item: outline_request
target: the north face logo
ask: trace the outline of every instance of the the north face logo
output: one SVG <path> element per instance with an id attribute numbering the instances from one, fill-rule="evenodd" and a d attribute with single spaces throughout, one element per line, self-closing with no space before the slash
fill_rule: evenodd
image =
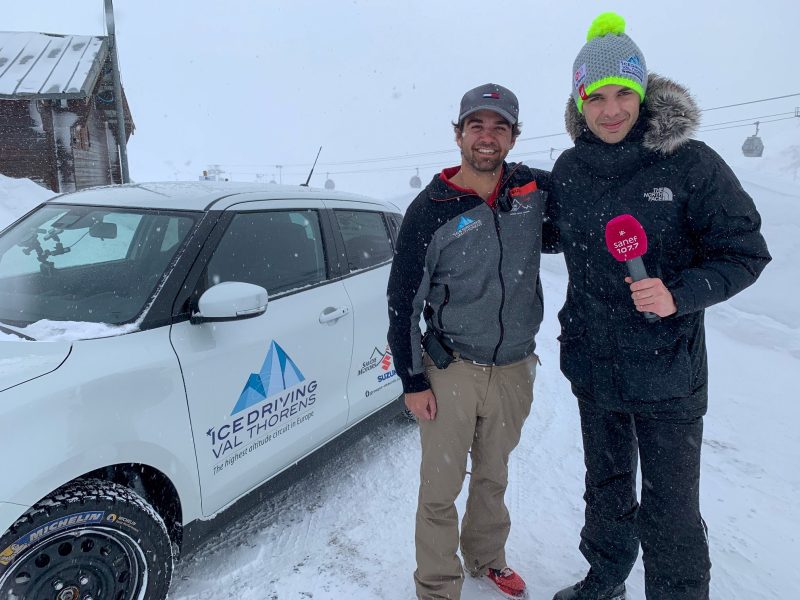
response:
<path id="1" fill-rule="evenodd" d="M 671 189 L 666 187 L 662 187 L 660 188 L 655 188 L 650 192 L 644 193 L 644 197 L 649 201 L 654 202 L 673 202 L 673 193 Z"/>

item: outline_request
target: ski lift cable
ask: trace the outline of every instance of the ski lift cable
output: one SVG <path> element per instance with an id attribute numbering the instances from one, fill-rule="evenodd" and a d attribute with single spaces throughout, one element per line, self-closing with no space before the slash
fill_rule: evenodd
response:
<path id="1" fill-rule="evenodd" d="M 726 125 L 736 123 L 741 123 L 748 122 L 748 124 L 753 122 L 753 119 L 762 119 L 774 117 L 791 115 L 793 116 L 796 114 L 793 112 L 786 112 L 782 113 L 779 113 L 768 115 L 753 117 L 746 119 L 741 119 L 718 123 L 703 125 L 700 127 L 713 127 L 722 125 Z"/>
<path id="2" fill-rule="evenodd" d="M 425 156 L 450 153 L 455 151 L 454 150 L 442 150 L 388 157 L 380 157 L 363 160 L 344 161 L 335 163 L 323 163 L 332 165 L 357 164 L 366 164 L 374 162 L 393 160 L 397 160 L 408 157 Z M 700 112 L 705 112 L 734 107 L 799 96 L 799 93 L 785 95 L 759 99 L 730 105 L 701 109 Z M 521 137 L 516 140 L 518 142 L 532 141 L 568 135 L 565 131 L 558 133 L 545 134 L 537 136 Z M 752 117 L 756 119 L 766 117 Z M 790 113 L 781 113 L 785 115 Z"/>
<path id="3" fill-rule="evenodd" d="M 360 169 L 333 171 L 325 172 L 329 177 L 332 176 L 346 174 L 358 174 L 388 172 L 407 172 L 417 167 L 399 166 L 387 166 L 385 167 L 376 167 Z M 435 168 L 440 169 L 455 164 L 452 162 L 441 162 L 435 163 L 418 164 L 419 168 Z M 254 176 L 258 172 L 242 170 L 244 171 L 229 171 L 228 174 L 236 176 Z M 286 173 L 287 178 L 304 175 L 303 171 L 298 170 Z"/>
<path id="4" fill-rule="evenodd" d="M 445 154 L 458 154 L 458 148 L 450 148 L 452 149 L 423 152 L 356 160 L 340 161 L 317 163 L 321 166 L 343 166 L 357 164 L 369 164 L 377 162 L 382 162 Z M 545 135 L 519 138 L 515 141 L 522 142 L 569 135 L 565 132 Z M 298 168 L 307 167 L 308 163 L 287 163 L 282 166 L 291 168 L 294 167 Z M 241 167 L 256 167 L 260 168 L 264 166 L 263 164 L 238 164 L 234 165 L 226 164 L 226 166 Z"/>
<path id="5" fill-rule="evenodd" d="M 756 122 L 751 122 L 738 125 L 732 125 L 723 127 L 719 127 L 711 129 L 701 129 L 701 131 L 708 132 L 718 131 L 727 129 L 747 127 L 752 127 Z M 759 121 L 760 124 L 769 123 L 794 119 L 797 118 L 793 116 L 791 117 L 786 117 L 777 119 L 773 119 L 766 121 Z"/>
<path id="6" fill-rule="evenodd" d="M 330 172 L 331 175 L 348 174 L 354 174 L 380 172 L 388 172 L 407 171 L 412 169 L 427 168 L 442 168 L 455 165 L 451 160 L 450 162 L 435 162 L 422 164 L 418 164 L 412 167 L 404 166 L 369 168 L 353 170 L 333 171 Z M 513 160 L 517 158 L 536 155 L 548 154 L 552 151 L 549 149 L 526 152 L 515 153 L 509 157 Z M 564 149 L 556 149 L 562 151 Z"/>
<path id="7" fill-rule="evenodd" d="M 453 161 L 445 162 L 416 163 L 412 165 L 391 166 L 357 169 L 330 171 L 327 175 L 342 175 L 397 172 L 407 171 L 418 168 L 433 168 L 440 169 L 453 165 Z M 735 125 L 728 125 L 724 123 L 709 124 L 699 127 L 697 131 L 706 132 L 711 132 L 735 128 L 752 127 L 756 119 L 762 124 L 783 121 L 797 118 L 794 113 L 778 113 L 792 116 L 765 120 L 759 120 L 766 117 L 752 117 L 748 119 L 742 119 L 743 123 Z M 560 152 L 565 148 L 548 149 L 524 152 L 513 152 L 512 159 L 552 153 L 552 149 Z M 249 172 L 237 171 L 231 175 L 254 175 L 258 172 Z M 288 172 L 286 176 L 303 175 L 301 171 Z M 247 165 L 223 165 L 229 168 L 235 166 L 249 166 Z M 353 160 L 352 164 L 363 164 Z M 732 121 L 728 123 L 735 123 L 739 121 Z M 263 165 L 253 165 L 259 167 Z"/>
<path id="8" fill-rule="evenodd" d="M 458 153 L 457 149 L 439 150 L 390 156 L 376 157 L 365 159 L 319 163 L 322 166 L 341 166 L 378 163 L 429 156 Z M 700 109 L 700 113 L 723 109 L 800 96 L 800 92 L 779 96 L 759 99 L 738 103 L 704 109 Z M 517 142 L 533 141 L 568 135 L 565 132 L 547 134 L 518 138 Z M 264 168 L 264 164 L 244 164 L 230 165 L 226 167 L 247 167 Z M 308 163 L 283 164 L 283 167 L 292 167 L 303 168 L 308 167 Z M 708 127 L 714 127 L 722 124 L 711 124 L 700 127 L 700 131 Z M 763 117 L 752 117 L 748 119 L 741 119 L 742 122 L 747 120 L 765 118 Z M 406 169 L 414 167 L 407 165 Z M 391 170 L 403 170 L 401 168 Z"/>
<path id="9" fill-rule="evenodd" d="M 535 140 L 543 139 L 568 135 L 567 131 L 566 132 L 558 133 L 542 135 L 538 136 L 527 137 L 523 138 L 521 137 L 516 140 L 517 142 L 521 142 Z"/>
<path id="10" fill-rule="evenodd" d="M 790 94 L 768 98 L 758 99 L 750 101 L 728 105 L 703 109 L 700 110 L 700 112 L 706 112 L 723 109 L 764 102 L 793 97 L 800 96 L 800 93 L 794 93 Z"/>
<path id="11" fill-rule="evenodd" d="M 408 158 L 446 154 L 456 152 L 453 148 L 445 150 L 440 150 L 391 156 L 379 157 L 375 157 L 367 159 L 342 161 L 324 163 L 320 163 L 321 166 L 338 166 L 354 164 L 369 164 L 375 162 L 379 162 L 397 160 Z M 759 99 L 723 106 L 701 109 L 700 112 L 704 112 L 770 101 L 800 96 L 800 93 L 795 93 L 779 96 Z M 515 141 L 519 142 L 532 141 L 568 135 L 565 131 L 556 133 L 546 134 L 536 136 L 520 137 Z M 307 166 L 298 164 L 286 166 Z"/>
<path id="12" fill-rule="evenodd" d="M 408 171 L 412 169 L 425 168 L 442 168 L 456 165 L 451 161 L 447 162 L 436 162 L 420 164 L 413 167 L 405 166 L 384 167 L 360 169 L 356 170 L 335 171 L 331 171 L 330 174 L 345 174 L 360 173 L 381 172 L 404 171 Z M 550 149 L 542 150 L 528 152 L 516 153 L 510 156 L 512 160 L 516 158 L 550 153 Z"/>

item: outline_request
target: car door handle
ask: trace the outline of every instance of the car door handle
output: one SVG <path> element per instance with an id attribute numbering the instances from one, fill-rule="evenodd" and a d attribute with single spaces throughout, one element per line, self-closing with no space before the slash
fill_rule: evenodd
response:
<path id="1" fill-rule="evenodd" d="M 332 307 L 328 307 L 323 310 L 319 317 L 320 324 L 331 323 L 345 316 L 350 312 L 350 308 L 346 306 L 337 308 Z"/>

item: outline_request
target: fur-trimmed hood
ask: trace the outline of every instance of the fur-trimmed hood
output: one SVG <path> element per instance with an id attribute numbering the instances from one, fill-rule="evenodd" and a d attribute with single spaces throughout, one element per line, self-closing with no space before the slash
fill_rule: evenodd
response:
<path id="1" fill-rule="evenodd" d="M 644 103 L 647 108 L 648 125 L 644 136 L 643 147 L 664 155 L 672 154 L 693 135 L 699 124 L 700 112 L 696 103 L 686 88 L 664 77 L 651 73 L 648 78 L 646 94 Z M 565 115 L 565 122 L 567 131 L 574 142 L 588 127 L 584 117 L 577 109 L 574 101 L 571 96 L 567 104 Z"/>

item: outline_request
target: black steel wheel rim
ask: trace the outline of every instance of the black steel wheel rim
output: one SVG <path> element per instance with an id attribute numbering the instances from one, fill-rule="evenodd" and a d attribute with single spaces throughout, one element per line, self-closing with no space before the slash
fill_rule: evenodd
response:
<path id="1" fill-rule="evenodd" d="M 141 597 L 147 578 L 147 565 L 140 545 L 124 532 L 106 527 L 93 527 L 65 531 L 47 538 L 25 550 L 23 554 L 0 578 L 0 593 L 3 597 L 18 598 L 22 600 L 82 600 L 87 597 L 93 600 L 136 600 Z"/>

